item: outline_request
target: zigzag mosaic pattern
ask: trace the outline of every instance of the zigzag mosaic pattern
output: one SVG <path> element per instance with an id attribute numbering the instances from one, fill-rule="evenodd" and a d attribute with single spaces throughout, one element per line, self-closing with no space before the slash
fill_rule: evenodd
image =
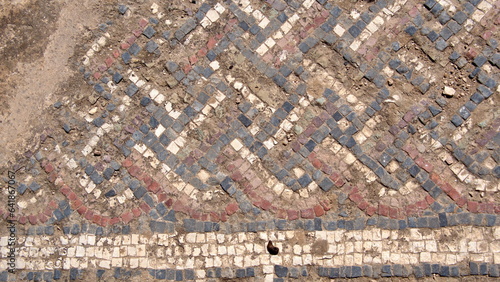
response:
<path id="1" fill-rule="evenodd" d="M 153 16 L 129 27 L 130 33 L 120 42 L 110 42 L 115 26 L 102 26 L 102 33 L 82 59 L 80 69 L 85 80 L 94 88 L 84 108 L 77 107 L 73 96 L 54 104 L 54 115 L 61 119 L 61 128 L 43 134 L 38 149 L 25 155 L 31 161 L 32 175 L 17 187 L 22 211 L 16 221 L 26 226 L 25 247 L 30 237 L 63 237 L 86 246 L 96 244 L 96 235 L 136 241 L 125 247 L 114 241 L 119 253 L 122 247 L 129 252 L 124 258 L 100 251 L 76 247 L 47 272 L 26 261 L 26 270 L 39 270 L 17 274 L 19 279 L 48 281 L 66 275 L 72 280 L 84 277 L 93 263 L 78 264 L 71 258 L 95 257 L 96 276 L 124 279 L 147 273 L 155 279 L 186 280 L 227 277 L 263 277 L 277 279 L 307 277 L 380 277 L 488 275 L 498 277 L 498 240 L 500 203 L 476 195 L 499 195 L 499 117 L 482 127 L 472 128 L 471 119 L 478 113 L 490 111 L 487 102 L 497 102 L 499 58 L 496 27 L 499 4 L 474 0 L 455 6 L 447 1 L 378 1 L 357 6 L 350 12 L 329 1 L 267 1 L 258 5 L 242 0 L 202 4 L 197 12 L 176 29 L 166 28 L 160 6 L 152 6 Z M 189 260 L 142 265 L 139 260 L 153 241 L 140 238 L 147 233 L 172 244 L 172 238 L 185 231 L 185 243 L 200 243 L 201 253 L 205 242 L 231 242 L 235 236 L 242 247 L 254 237 L 277 240 L 284 245 L 296 234 L 316 233 L 316 241 L 361 233 L 365 241 L 375 240 L 369 231 L 377 230 L 393 240 L 403 237 L 398 232 L 430 229 L 432 233 L 459 231 L 462 226 L 495 235 L 480 259 L 457 249 L 446 254 L 454 258 L 436 262 L 440 248 L 428 247 L 429 259 L 404 253 L 398 261 L 394 256 L 362 260 L 346 253 L 338 262 L 331 256 L 345 251 L 329 250 L 328 263 L 304 256 L 299 259 L 228 263 L 210 257 L 200 264 Z M 465 73 L 474 87 L 455 102 L 442 97 L 433 68 L 455 67 Z M 482 49 L 462 50 L 460 43 L 465 37 L 475 38 L 482 33 Z M 232 250 L 215 250 L 221 255 L 242 255 L 235 244 Z M 354 76 L 343 82 L 334 74 L 346 72 Z M 171 248 L 170 256 L 184 258 L 187 254 Z M 247 246 L 246 252 L 260 254 L 263 248 Z M 120 6 L 117 17 L 130 14 L 126 6 Z M 56 197 L 32 197 L 55 190 Z M 43 210 L 29 213 L 34 200 Z M 389 86 L 399 83 L 411 96 Z M 50 185 L 30 180 L 45 177 Z M 315 55 L 328 51 L 329 61 Z M 344 69 L 328 65 L 336 59 Z M 289 254 L 311 253 L 293 248 Z M 0 282 L 12 278 L 3 271 Z"/>

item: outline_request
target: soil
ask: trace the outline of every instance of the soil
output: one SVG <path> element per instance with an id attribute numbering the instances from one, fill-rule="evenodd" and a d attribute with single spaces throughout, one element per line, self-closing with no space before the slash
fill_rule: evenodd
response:
<path id="1" fill-rule="evenodd" d="M 65 82 L 70 80 L 76 71 L 71 65 L 70 60 L 81 43 L 81 38 L 96 28 L 102 20 L 101 10 L 96 2 L 87 0 L 79 1 L 60 1 L 24 0 L 18 1 L 2 0 L 0 6 L 0 42 L 7 42 L 0 47 L 0 56 L 3 62 L 0 66 L 0 163 L 13 163 L 18 155 L 24 152 L 34 144 L 39 135 L 40 129 L 50 123 L 46 108 L 57 100 L 55 92 L 70 92 Z M 78 89 L 81 85 L 71 85 L 73 89 Z"/>

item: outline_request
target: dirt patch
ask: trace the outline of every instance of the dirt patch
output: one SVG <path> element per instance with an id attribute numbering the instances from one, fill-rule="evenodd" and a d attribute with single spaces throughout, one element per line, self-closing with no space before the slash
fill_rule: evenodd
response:
<path id="1" fill-rule="evenodd" d="M 328 250 L 328 242 L 325 240 L 317 240 L 312 246 L 312 253 L 316 255 L 321 255 L 325 254 Z"/>
<path id="2" fill-rule="evenodd" d="M 28 137 L 41 125 L 50 126 L 51 122 L 46 118 L 44 109 L 55 101 L 53 93 L 57 92 L 61 83 L 71 77 L 75 72 L 75 68 L 69 65 L 69 60 L 75 52 L 77 41 L 80 37 L 90 26 L 95 27 L 99 21 L 99 7 L 89 1 L 78 2 L 68 1 L 39 1 L 22 1 L 15 4 L 8 4 L 2 1 L 2 11 L 0 22 L 0 38 L 2 42 L 7 42 L 0 47 L 0 56 L 5 59 L 0 67 L 0 76 L 7 79 L 0 80 L 0 87 L 3 91 L 0 100 L 0 129 L 2 136 L 0 143 L 0 162 L 5 163 L 12 162 L 16 153 L 22 153 L 27 147 Z M 72 89 L 65 89 L 67 94 Z"/>
<path id="3" fill-rule="evenodd" d="M 0 56 L 2 60 L 0 67 L 0 89 L 4 92 L 0 96 L 0 113 L 2 117 L 0 122 L 3 126 L 6 122 L 5 118 L 11 113 L 11 101 L 17 97 L 16 90 L 22 82 L 22 73 L 23 65 L 27 63 L 37 61 L 37 59 L 42 57 L 49 41 L 49 37 L 55 30 L 55 24 L 59 16 L 60 9 L 60 5 L 51 1 L 21 1 L 17 3 L 8 4 L 3 0 L 1 4 L 2 9 L 0 21 L 0 41 L 5 43 L 0 46 Z"/>
<path id="4" fill-rule="evenodd" d="M 5 12 L 0 20 L 0 28 L 2 32 L 0 35 L 0 40 L 5 43 L 0 48 L 0 55 L 3 59 L 3 63 L 0 67 L 3 71 L 14 68 L 17 62 L 28 62 L 43 55 L 49 41 L 49 37 L 55 30 L 55 24 L 59 16 L 60 8 L 60 4 L 50 1 L 44 1 L 38 0 L 36 1 L 24 1 L 16 5 L 10 6 L 9 13 Z"/>

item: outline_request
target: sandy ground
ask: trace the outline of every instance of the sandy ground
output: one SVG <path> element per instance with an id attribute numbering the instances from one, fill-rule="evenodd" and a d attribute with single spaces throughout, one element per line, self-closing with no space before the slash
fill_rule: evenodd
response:
<path id="1" fill-rule="evenodd" d="M 0 47 L 0 56 L 3 62 L 0 67 L 0 163 L 10 163 L 14 161 L 16 154 L 26 151 L 30 142 L 44 124 L 45 109 L 55 101 L 54 93 L 58 91 L 64 91 L 64 84 L 74 73 L 76 68 L 72 68 L 69 64 L 69 60 L 74 54 L 80 37 L 98 24 L 100 19 L 98 9 L 95 9 L 96 1 L 64 1 L 22 0 L 18 1 L 0 0 L 0 42 L 7 42 Z"/>

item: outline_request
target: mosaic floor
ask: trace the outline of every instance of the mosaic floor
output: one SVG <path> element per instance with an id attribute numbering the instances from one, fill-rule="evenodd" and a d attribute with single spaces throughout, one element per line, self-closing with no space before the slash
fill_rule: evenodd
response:
<path id="1" fill-rule="evenodd" d="M 29 150 L 5 178 L 11 185 L 13 207 L 6 204 L 0 208 L 4 221 L 0 241 L 0 281 L 107 280 L 217 280 L 227 278 L 272 281 L 342 278 L 500 276 L 500 113 L 498 105 L 500 55 L 498 47 L 500 16 L 500 1 L 406 0 L 349 1 L 305 0 L 235 1 L 191 3 L 197 8 L 180 15 L 163 3 L 153 3 L 147 12 L 124 5 L 116 6 L 109 22 L 102 23 L 76 66 L 87 85 L 84 98 L 69 93 L 49 109 L 59 126 L 42 132 L 37 146 Z M 16 239 L 15 273 L 9 273 L 11 258 L 9 241 Z M 280 252 L 271 256 L 266 246 L 271 240 Z"/>

